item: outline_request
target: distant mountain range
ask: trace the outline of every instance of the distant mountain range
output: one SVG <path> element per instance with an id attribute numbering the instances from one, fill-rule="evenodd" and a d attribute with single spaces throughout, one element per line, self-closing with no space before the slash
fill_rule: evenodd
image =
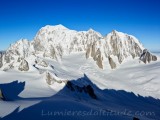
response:
<path id="1" fill-rule="evenodd" d="M 64 57 L 62 56 L 68 55 L 73 53 L 84 52 L 85 54 L 86 60 L 90 58 L 94 60 L 98 67 L 102 69 L 104 68 L 104 64 L 109 64 L 111 69 L 115 69 L 118 65 L 122 64 L 125 59 L 130 58 L 134 59 L 135 58 L 140 57 L 140 60 L 144 62 L 144 63 L 148 63 L 152 61 L 156 61 L 157 57 L 153 55 L 143 47 L 143 46 L 139 41 L 138 39 L 131 35 L 130 35 L 114 30 L 110 33 L 105 36 L 103 36 L 99 33 L 91 29 L 87 31 L 79 31 L 71 30 L 67 28 L 62 25 L 51 26 L 47 25 L 47 26 L 41 28 L 36 35 L 33 40 L 34 41 L 28 41 L 27 39 L 23 39 L 18 41 L 10 46 L 4 53 L 4 51 L 0 52 L 0 68 L 1 68 L 6 71 L 6 70 L 11 69 L 17 69 L 21 71 L 27 71 L 31 68 L 28 66 L 35 64 L 35 62 L 39 57 L 44 58 L 50 58 L 59 61 Z"/>

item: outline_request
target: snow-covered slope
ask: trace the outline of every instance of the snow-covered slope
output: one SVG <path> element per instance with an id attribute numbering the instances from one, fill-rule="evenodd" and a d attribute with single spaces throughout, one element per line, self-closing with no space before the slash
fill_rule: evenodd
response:
<path id="1" fill-rule="evenodd" d="M 160 98 L 159 79 L 160 64 L 159 57 L 157 62 L 153 62 L 146 65 L 139 62 L 137 57 L 135 61 L 131 58 L 125 60 L 123 64 L 116 70 L 112 70 L 104 63 L 106 69 L 99 69 L 94 61 L 90 58 L 86 60 L 85 56 L 85 52 L 81 52 L 63 56 L 62 62 L 54 61 L 48 57 L 43 60 L 50 65 L 47 67 L 43 67 L 40 65 L 36 64 L 37 69 L 33 69 L 32 71 L 24 72 L 15 71 L 14 69 L 6 72 L 0 70 L 0 87 L 4 88 L 4 84 L 6 85 L 4 90 L 3 88 L 1 92 L 5 93 L 6 98 L 10 99 L 12 101 L 0 101 L 1 106 L 0 109 L 0 116 L 5 120 L 15 119 L 18 120 L 29 118 L 32 120 L 37 119 L 41 120 L 50 119 L 50 117 L 54 119 L 62 119 L 64 116 L 53 115 L 49 116 L 42 116 L 42 112 L 47 115 L 47 111 L 54 112 L 64 112 L 68 110 L 72 112 L 79 111 L 84 111 L 88 112 L 92 111 L 103 112 L 110 115 L 103 115 L 96 113 L 99 115 L 88 115 L 80 116 L 76 114 L 75 116 L 65 116 L 66 119 L 89 119 L 96 120 L 100 118 L 102 119 L 121 120 L 126 120 L 133 119 L 133 117 L 137 117 L 141 120 L 159 120 L 159 109 L 160 101 L 157 99 L 153 99 L 156 98 Z M 17 84 L 9 83 L 16 80 L 20 82 L 25 82 L 25 86 L 20 94 L 17 98 L 12 98 L 15 92 L 21 88 L 21 84 Z M 89 95 L 93 92 L 96 96 L 96 99 L 94 99 Z M 88 90 L 87 85 L 91 85 L 92 90 Z M 112 113 L 118 114 L 123 111 L 120 115 L 112 115 Z M 36 61 L 39 62 L 42 58 L 38 58 L 41 59 Z M 40 71 L 44 71 L 40 75 Z M 127 114 L 130 110 L 131 114 Z M 155 98 L 152 98 L 147 96 L 151 96 Z M 29 115 L 32 117 L 28 117 Z M 33 117 L 31 115 L 35 115 Z M 132 92 L 134 93 L 127 93 Z"/>

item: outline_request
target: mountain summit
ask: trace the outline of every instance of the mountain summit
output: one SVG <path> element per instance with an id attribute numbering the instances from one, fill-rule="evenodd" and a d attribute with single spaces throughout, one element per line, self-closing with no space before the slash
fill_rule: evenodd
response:
<path id="1" fill-rule="evenodd" d="M 88 58 L 92 58 L 98 66 L 98 67 L 103 69 L 104 67 L 104 61 L 108 61 L 107 65 L 108 64 L 110 65 L 111 69 L 114 69 L 120 64 L 127 58 L 132 57 L 133 59 L 137 57 L 141 57 L 141 59 L 139 60 L 146 61 L 144 59 L 148 59 L 148 57 L 143 57 L 143 59 L 141 54 L 145 55 L 143 51 L 145 49 L 138 39 L 131 35 L 130 35 L 114 30 L 110 33 L 105 36 L 103 36 L 99 33 L 91 29 L 87 31 L 79 31 L 71 30 L 67 28 L 60 24 L 61 25 L 52 26 L 48 25 L 44 27 L 41 28 L 37 33 L 32 42 L 25 39 L 17 41 L 17 42 L 11 45 L 5 53 L 0 53 L 0 67 L 4 70 L 12 69 L 14 68 L 19 70 L 23 70 L 21 69 L 17 69 L 22 67 L 26 68 L 28 68 L 24 70 L 29 70 L 29 66 L 32 66 L 37 59 L 37 58 L 41 57 L 42 59 L 45 58 L 50 58 L 58 61 L 62 59 L 64 55 L 68 55 L 74 53 L 84 52 L 85 53 L 84 57 Z M 154 56 L 148 52 L 147 55 L 149 54 L 150 58 L 151 57 L 148 62 L 157 60 L 156 56 Z M 155 59 L 152 59 L 152 55 L 153 57 Z"/>

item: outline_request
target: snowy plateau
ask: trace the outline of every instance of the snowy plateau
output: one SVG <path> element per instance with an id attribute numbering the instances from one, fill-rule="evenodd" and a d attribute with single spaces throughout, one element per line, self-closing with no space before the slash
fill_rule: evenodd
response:
<path id="1" fill-rule="evenodd" d="M 10 47 L 5 51 L 0 52 L 0 120 L 71 120 L 160 120 L 160 53 L 152 53 L 144 47 L 136 37 L 114 30 L 105 36 L 91 29 L 87 31 L 79 31 L 71 30 L 61 25 L 52 26 L 48 25 L 39 30 L 33 40 L 22 39 L 10 45 Z"/>

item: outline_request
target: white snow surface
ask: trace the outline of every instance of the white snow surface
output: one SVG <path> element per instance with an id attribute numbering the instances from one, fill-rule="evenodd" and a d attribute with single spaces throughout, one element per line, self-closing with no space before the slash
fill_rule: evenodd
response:
<path id="1" fill-rule="evenodd" d="M 64 56 L 60 63 L 56 61 L 51 59 L 45 59 L 45 61 L 54 66 L 54 69 L 48 68 L 43 69 L 51 72 L 57 75 L 57 78 L 61 78 L 63 80 L 75 80 L 81 77 L 85 74 L 89 77 L 91 81 L 101 89 L 108 89 L 123 90 L 144 96 L 151 96 L 160 99 L 160 90 L 159 86 L 160 82 L 160 78 L 159 74 L 160 68 L 160 55 L 158 55 L 158 61 L 146 65 L 142 63 L 139 63 L 138 59 L 134 60 L 129 58 L 124 61 L 124 62 L 118 69 L 114 70 L 109 69 L 109 67 L 104 67 L 107 69 L 99 69 L 95 63 L 91 58 L 87 60 L 82 56 L 86 56 L 84 52 L 74 53 Z M 16 70 L 10 70 L 6 72 L 0 70 L 0 84 L 7 83 L 11 82 L 16 80 L 24 82 L 25 80 L 25 89 L 20 93 L 19 97 L 24 98 L 24 100 L 20 99 L 10 102 L 0 101 L 1 106 L 0 109 L 0 116 L 3 117 L 14 111 L 18 107 L 20 107 L 19 110 L 20 111 L 28 107 L 41 102 L 43 100 L 35 98 L 44 98 L 49 97 L 55 95 L 66 85 L 64 84 L 60 84 L 56 83 L 51 86 L 47 84 L 43 74 L 39 74 L 37 70 L 33 68 L 32 71 L 26 72 L 20 72 Z M 58 99 L 64 100 L 63 97 Z"/>

